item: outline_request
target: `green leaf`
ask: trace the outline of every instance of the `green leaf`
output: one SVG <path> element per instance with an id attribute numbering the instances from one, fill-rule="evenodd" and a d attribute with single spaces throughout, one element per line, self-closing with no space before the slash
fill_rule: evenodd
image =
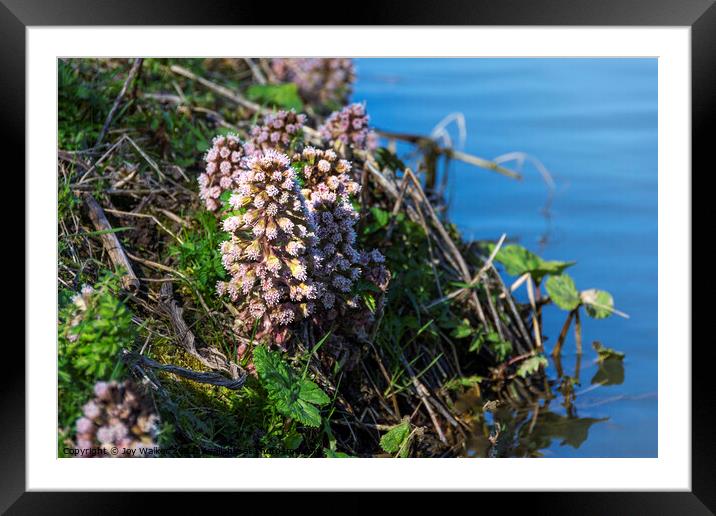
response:
<path id="1" fill-rule="evenodd" d="M 380 445 L 383 450 L 388 453 L 395 453 L 401 450 L 401 456 L 407 455 L 408 447 L 406 441 L 408 438 L 411 430 L 409 421 L 406 419 L 383 435 L 380 441 Z"/>
<path id="2" fill-rule="evenodd" d="M 371 313 L 375 313 L 377 305 L 374 295 L 368 292 L 362 292 L 361 296 L 365 305 Z"/>
<path id="3" fill-rule="evenodd" d="M 485 341 L 485 334 L 483 333 L 478 333 L 471 343 L 469 347 L 469 351 L 472 352 L 479 352 L 483 345 Z"/>
<path id="4" fill-rule="evenodd" d="M 467 388 L 473 387 L 480 384 L 484 379 L 484 377 L 476 375 L 472 375 L 468 377 L 464 377 L 456 378 L 447 382 L 444 387 L 449 390 L 454 390 L 458 389 L 462 387 Z"/>
<path id="5" fill-rule="evenodd" d="M 548 363 L 547 359 L 542 355 L 536 355 L 525 360 L 521 363 L 516 373 L 518 377 L 524 378 L 535 373 L 542 367 L 547 367 Z"/>
<path id="6" fill-rule="evenodd" d="M 552 301 L 558 306 L 564 310 L 572 311 L 582 303 L 580 297 L 573 280 L 569 275 L 565 274 L 554 276 L 550 276 L 545 285 L 547 291 Z"/>
<path id="7" fill-rule="evenodd" d="M 327 405 L 330 401 L 330 399 L 326 393 L 322 390 L 313 382 L 307 379 L 301 379 L 300 385 L 299 398 L 310 403 L 320 406 Z"/>
<path id="8" fill-rule="evenodd" d="M 561 274 L 565 269 L 573 265 L 576 262 L 547 261 L 523 247 L 517 244 L 510 244 L 501 247 L 494 259 L 503 265 L 507 273 L 513 276 L 520 276 L 529 272 L 538 284 L 544 276 Z M 488 247 L 490 254 L 494 251 L 496 244 L 489 242 Z"/>
<path id="9" fill-rule="evenodd" d="M 332 450 L 328 448 L 324 448 L 324 453 L 326 458 L 353 458 L 352 456 L 345 453 Z"/>
<path id="10" fill-rule="evenodd" d="M 519 276 L 523 274 L 538 269 L 542 261 L 540 257 L 521 246 L 516 244 L 510 244 L 501 247 L 494 259 L 503 265 L 507 273 L 514 276 Z M 491 254 L 494 250 L 495 244 L 490 243 L 488 247 Z"/>
<path id="11" fill-rule="evenodd" d="M 596 289 L 588 289 L 590 290 L 585 290 L 580 293 L 581 302 L 585 305 L 585 310 L 590 317 L 597 319 L 601 319 L 609 317 L 614 312 L 614 303 L 613 298 L 609 292 Z"/>
<path id="12" fill-rule="evenodd" d="M 284 444 L 287 449 L 292 450 L 296 450 L 301 444 L 303 440 L 303 436 L 297 432 L 294 431 L 286 436 L 284 440 Z"/>
<path id="13" fill-rule="evenodd" d="M 450 335 L 455 338 L 460 339 L 465 338 L 471 336 L 474 332 L 474 330 L 465 318 L 460 324 L 453 329 Z"/>
<path id="14" fill-rule="evenodd" d="M 330 398 L 311 380 L 299 378 L 282 359 L 279 353 L 270 351 L 263 346 L 257 346 L 254 351 L 253 357 L 256 370 L 263 385 L 267 391 L 270 399 L 279 412 L 308 426 L 319 427 L 321 423 L 321 416 L 319 411 L 314 405 L 322 406 L 330 402 Z"/>
<path id="15" fill-rule="evenodd" d="M 500 362 L 504 361 L 510 354 L 512 351 L 512 346 L 510 342 L 503 340 L 495 333 L 488 335 L 488 340 L 490 348 L 495 352 L 497 360 Z M 497 339 L 493 339 L 492 336 L 493 335 L 497 336 Z"/>
<path id="16" fill-rule="evenodd" d="M 320 427 L 322 419 L 319 410 L 314 406 L 303 400 L 299 399 L 295 406 L 291 406 L 291 415 L 289 416 L 308 426 L 316 428 Z"/>
<path id="17" fill-rule="evenodd" d="M 603 361 L 609 359 L 614 359 L 623 360 L 625 356 L 624 352 L 620 352 L 613 349 L 604 346 L 598 341 L 593 342 L 593 347 L 597 353 L 599 361 Z"/>
<path id="18" fill-rule="evenodd" d="M 385 226 L 389 223 L 390 213 L 377 207 L 371 207 L 370 210 L 379 228 Z"/>
<path id="19" fill-rule="evenodd" d="M 299 95 L 296 84 L 292 83 L 285 83 L 283 84 L 255 84 L 250 86 L 246 91 L 246 95 L 250 100 L 261 103 L 272 105 L 278 107 L 300 111 L 303 109 L 303 103 Z"/>

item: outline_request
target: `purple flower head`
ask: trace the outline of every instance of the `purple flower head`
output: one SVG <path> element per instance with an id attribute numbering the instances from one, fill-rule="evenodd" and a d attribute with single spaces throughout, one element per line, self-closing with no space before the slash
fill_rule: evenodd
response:
<path id="1" fill-rule="evenodd" d="M 306 147 L 301 154 L 294 155 L 294 162 L 303 162 L 304 195 L 308 199 L 307 206 L 315 226 L 315 249 L 319 259 L 314 259 L 313 275 L 321 287 L 317 292 L 318 300 L 314 321 L 320 324 L 322 320 L 330 321 L 340 316 L 349 332 L 362 336 L 373 321 L 373 316 L 369 309 L 363 306 L 356 294 L 359 279 L 371 283 L 384 292 L 388 287 L 389 273 L 383 265 L 384 259 L 377 250 L 366 252 L 356 249 L 356 236 L 355 225 L 358 219 L 358 214 L 349 199 L 360 192 L 360 187 L 351 177 L 352 166 L 350 161 L 339 159 L 335 151 Z"/>
<path id="2" fill-rule="evenodd" d="M 238 184 L 238 178 L 240 167 L 249 153 L 246 147 L 236 135 L 230 134 L 225 136 L 218 136 L 213 139 L 212 146 L 207 152 L 205 156 L 206 165 L 205 172 L 198 177 L 198 181 L 200 189 L 200 197 L 209 211 L 216 211 L 221 207 L 220 198 L 223 193 L 234 189 Z"/>
<path id="3" fill-rule="evenodd" d="M 309 198 L 312 191 L 320 185 L 324 185 L 337 196 L 347 197 L 357 195 L 360 191 L 360 186 L 352 177 L 352 167 L 350 162 L 344 159 L 339 159 L 336 153 L 332 150 L 324 150 L 306 146 L 301 154 L 295 154 L 294 161 L 303 161 L 304 197 Z"/>
<path id="4" fill-rule="evenodd" d="M 339 142 L 355 149 L 364 150 L 374 150 L 377 146 L 377 137 L 374 131 L 370 130 L 369 123 L 370 119 L 366 111 L 364 104 L 358 103 L 354 103 L 345 107 L 339 111 L 333 112 L 319 129 L 322 137 L 332 145 L 336 145 Z"/>
<path id="5" fill-rule="evenodd" d="M 261 125 L 254 126 L 251 131 L 251 147 L 257 149 L 275 149 L 283 152 L 287 152 L 295 138 L 299 137 L 304 124 L 306 120 L 306 115 L 302 114 L 297 114 L 293 109 L 289 111 L 280 111 L 273 113 L 266 114 Z"/>

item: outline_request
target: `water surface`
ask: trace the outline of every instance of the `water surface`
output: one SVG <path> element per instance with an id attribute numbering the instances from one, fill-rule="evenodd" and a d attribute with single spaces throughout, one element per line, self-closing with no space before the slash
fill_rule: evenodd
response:
<path id="1" fill-rule="evenodd" d="M 629 320 L 613 317 L 597 321 L 582 317 L 585 352 L 581 360 L 576 400 L 569 410 L 557 398 L 539 418 L 524 442 L 549 457 L 655 457 L 657 451 L 657 59 L 357 59 L 358 79 L 353 99 L 366 101 L 374 125 L 386 130 L 428 134 L 448 113 L 463 113 L 468 131 L 463 150 L 490 159 L 518 150 L 539 159 L 550 172 L 556 184 L 553 201 L 545 213 L 548 190 L 536 167 L 527 161 L 523 166 L 524 179 L 521 183 L 462 163 L 451 164 L 447 189 L 451 218 L 468 238 L 497 239 L 502 233 L 549 259 L 578 261 L 569 271 L 579 289 L 600 288 L 611 292 L 619 309 L 631 315 Z M 590 344 L 594 340 L 626 353 L 622 379 L 617 371 L 607 371 L 607 386 Z M 564 313 L 551 306 L 545 311 L 544 332 L 554 342 L 564 320 Z M 574 339 L 570 334 L 561 363 L 566 374 L 573 375 L 575 367 Z M 555 364 L 550 363 L 550 376 L 556 376 Z"/>

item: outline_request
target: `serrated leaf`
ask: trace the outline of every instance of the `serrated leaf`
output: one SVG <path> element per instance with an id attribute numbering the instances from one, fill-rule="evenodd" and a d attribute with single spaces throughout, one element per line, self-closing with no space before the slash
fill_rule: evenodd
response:
<path id="1" fill-rule="evenodd" d="M 330 401 L 330 399 L 326 393 L 322 390 L 313 382 L 307 379 L 301 379 L 300 386 L 299 396 L 301 400 L 320 406 L 327 405 Z"/>
<path id="2" fill-rule="evenodd" d="M 403 422 L 393 428 L 383 435 L 380 441 L 380 445 L 383 450 L 388 453 L 396 453 L 403 447 L 406 449 L 405 453 L 407 454 L 407 446 L 403 446 L 408 437 L 410 434 L 410 425 L 409 421 L 405 420 Z"/>
<path id="3" fill-rule="evenodd" d="M 590 317 L 597 319 L 601 319 L 609 317 L 614 312 L 614 300 L 610 293 L 606 291 L 595 289 L 581 291 L 580 296 L 582 302 L 585 306 L 585 310 Z"/>
<path id="4" fill-rule="evenodd" d="M 320 427 L 322 419 L 319 410 L 313 405 L 303 400 L 299 399 L 292 411 L 296 414 L 295 419 L 308 426 L 316 428 Z"/>
<path id="5" fill-rule="evenodd" d="M 517 376 L 524 378 L 535 373 L 542 367 L 547 367 L 548 363 L 547 359 L 541 355 L 536 355 L 525 360 L 521 363 L 516 372 Z"/>
<path id="6" fill-rule="evenodd" d="M 314 405 L 324 405 L 331 400 L 316 384 L 307 379 L 299 379 L 282 359 L 279 353 L 270 351 L 263 346 L 258 346 L 254 351 L 253 355 L 254 365 L 262 384 L 267 391 L 269 398 L 279 412 L 308 426 L 317 427 L 321 425 L 321 416 L 319 410 Z"/>
<path id="7" fill-rule="evenodd" d="M 573 280 L 569 275 L 565 274 L 550 276 L 546 282 L 545 287 L 552 301 L 558 306 L 564 310 L 572 311 L 582 303 L 580 297 Z"/>

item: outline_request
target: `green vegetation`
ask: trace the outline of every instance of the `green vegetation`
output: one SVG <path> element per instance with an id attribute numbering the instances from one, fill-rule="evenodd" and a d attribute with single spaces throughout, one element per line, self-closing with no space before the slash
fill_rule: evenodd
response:
<path id="1" fill-rule="evenodd" d="M 125 304 L 118 296 L 118 282 L 115 276 L 106 274 L 92 289 L 85 287 L 80 295 L 67 290 L 60 290 L 59 297 L 58 353 L 58 396 L 59 402 L 58 421 L 61 437 L 68 435 L 80 413 L 81 406 L 85 403 L 96 381 L 118 379 L 125 373 L 120 357 L 120 351 L 133 345 L 137 332 L 132 322 L 132 316 Z"/>
<path id="2" fill-rule="evenodd" d="M 380 442 L 381 448 L 386 452 L 398 457 L 404 458 L 408 456 L 412 434 L 409 419 L 406 419 L 399 424 L 395 426 L 382 436 Z"/>

